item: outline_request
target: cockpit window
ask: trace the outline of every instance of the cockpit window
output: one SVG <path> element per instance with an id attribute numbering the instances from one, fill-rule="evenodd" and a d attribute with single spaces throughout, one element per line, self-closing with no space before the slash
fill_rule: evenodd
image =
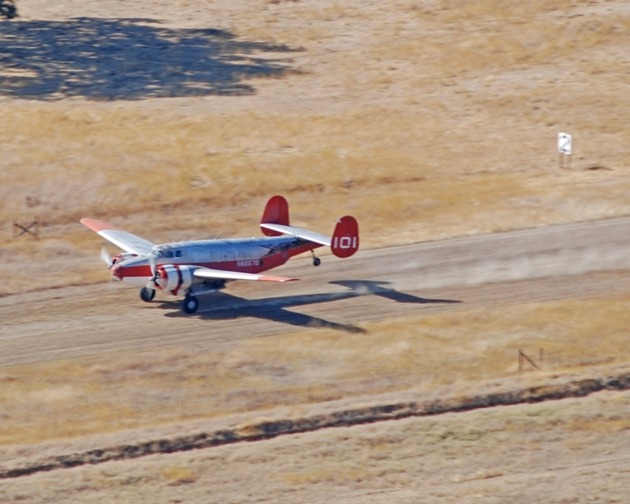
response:
<path id="1" fill-rule="evenodd" d="M 155 249 L 154 248 L 153 253 L 157 258 L 164 258 L 183 257 L 183 255 L 182 250 L 173 250 L 165 249 L 167 250 L 161 249 Z"/>

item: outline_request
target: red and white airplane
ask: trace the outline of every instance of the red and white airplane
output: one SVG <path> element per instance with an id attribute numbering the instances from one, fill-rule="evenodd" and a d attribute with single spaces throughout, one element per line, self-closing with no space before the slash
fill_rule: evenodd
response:
<path id="1" fill-rule="evenodd" d="M 322 262 L 312 251 L 323 246 L 330 246 L 334 255 L 341 258 L 351 257 L 359 248 L 358 223 L 353 216 L 345 216 L 337 221 L 332 238 L 311 231 L 290 225 L 288 203 L 283 196 L 274 196 L 267 202 L 260 224 L 265 238 L 233 239 L 216 239 L 163 244 L 156 244 L 104 222 L 85 217 L 79 222 L 125 251 L 111 258 L 103 248 L 100 256 L 111 270 L 112 277 L 127 283 L 142 285 L 140 296 L 143 301 L 149 302 L 153 300 L 157 289 L 174 296 L 183 295 L 182 309 L 185 313 L 194 314 L 200 305 L 197 296 L 222 289 L 228 281 L 246 280 L 283 282 L 297 279 L 266 275 L 262 273 L 283 264 L 292 257 L 305 252 L 312 252 L 313 263 L 316 267 Z"/>

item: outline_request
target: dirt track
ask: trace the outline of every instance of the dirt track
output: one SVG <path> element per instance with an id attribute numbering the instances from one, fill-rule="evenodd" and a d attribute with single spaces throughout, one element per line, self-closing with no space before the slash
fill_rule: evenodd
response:
<path id="1" fill-rule="evenodd" d="M 348 332 L 362 332 L 361 323 L 433 310 L 453 310 L 478 306 L 545 300 L 600 296 L 628 290 L 627 274 L 630 264 L 626 238 L 630 231 L 630 218 L 527 230 L 503 234 L 476 236 L 446 241 L 364 251 L 346 262 L 325 256 L 322 267 L 315 269 L 305 260 L 298 259 L 281 270 L 283 274 L 300 277 L 303 281 L 275 286 L 242 283 L 230 285 L 225 291 L 205 298 L 200 312 L 193 316 L 184 316 L 175 302 L 167 301 L 145 305 L 138 299 L 135 291 L 108 284 L 73 287 L 9 296 L 0 299 L 1 341 L 0 366 L 134 349 L 145 349 L 166 346 L 204 350 L 245 338 L 256 338 L 302 328 L 323 327 Z"/>

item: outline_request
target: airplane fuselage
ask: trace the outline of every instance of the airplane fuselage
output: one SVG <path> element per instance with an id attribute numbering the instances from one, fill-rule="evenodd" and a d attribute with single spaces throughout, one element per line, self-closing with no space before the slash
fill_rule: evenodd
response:
<path id="1" fill-rule="evenodd" d="M 257 274 L 282 265 L 294 256 L 321 247 L 318 243 L 300 242 L 296 243 L 296 239 L 285 237 L 271 237 L 269 238 L 260 238 L 213 240 L 202 240 L 156 245 L 152 251 L 157 267 L 164 265 L 203 267 L 219 270 L 234 271 Z M 124 282 L 143 286 L 152 276 L 151 267 L 149 261 L 146 257 L 139 256 L 116 262 L 112 268 L 112 276 Z"/>

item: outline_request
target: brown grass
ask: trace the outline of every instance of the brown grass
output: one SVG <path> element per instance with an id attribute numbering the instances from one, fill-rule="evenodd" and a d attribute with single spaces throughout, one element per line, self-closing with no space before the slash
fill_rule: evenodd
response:
<path id="1" fill-rule="evenodd" d="M 305 108 L 295 97 L 279 109 L 258 98 L 226 98 L 235 105 L 221 108 L 219 113 L 201 113 L 203 106 L 188 104 L 181 113 L 167 106 L 122 108 L 100 103 L 4 103 L 0 126 L 11 134 L 2 138 L 3 168 L 0 172 L 0 223 L 38 216 L 45 224 L 42 240 L 66 240 L 82 270 L 92 269 L 90 241 L 76 221 L 87 214 L 108 218 L 157 240 L 168 240 L 173 234 L 201 236 L 251 234 L 264 200 L 272 193 L 287 193 L 301 221 L 325 231 L 337 216 L 332 210 L 357 213 L 364 231 L 364 245 L 370 246 L 619 215 L 628 213 L 627 141 L 630 131 L 623 111 L 630 108 L 623 86 L 626 65 L 622 34 L 628 31 L 630 21 L 623 15 L 603 15 L 595 7 L 573 6 L 573 12 L 548 1 L 498 9 L 499 1 L 425 5 L 405 1 L 398 7 L 330 4 L 314 7 L 300 2 L 290 3 L 291 13 L 272 10 L 263 25 L 241 26 L 245 38 L 261 31 L 279 43 L 303 47 L 301 23 L 308 21 L 321 33 L 293 61 L 305 73 L 270 82 L 257 80 L 262 98 L 274 90 L 290 100 L 286 85 L 302 90 L 315 109 Z M 576 147 L 572 172 L 558 172 L 554 138 L 560 128 L 574 132 Z M 4 244 L 2 252 L 39 264 L 38 248 L 17 243 Z M 69 282 L 61 267 L 37 271 L 42 286 Z M 2 268 L 4 294 L 20 290 L 22 282 L 11 265 Z M 345 32 L 355 45 L 332 54 L 347 22 L 361 24 L 363 31 Z M 93 280 L 83 270 L 71 282 Z M 613 170 L 581 171 L 594 166 Z"/>
<path id="2" fill-rule="evenodd" d="M 81 502 L 99 502 L 106 498 L 120 501 L 132 494 L 153 501 L 183 500 L 187 502 L 207 502 L 209 490 L 213 499 L 229 502 L 250 502 L 254 499 L 265 502 L 326 502 L 332 499 L 367 502 L 412 498 L 414 502 L 461 501 L 472 499 L 483 502 L 506 501 L 525 503 L 544 494 L 546 502 L 557 503 L 580 500 L 580 495 L 589 495 L 594 500 L 623 502 L 627 472 L 628 424 L 623 421 L 629 393 L 604 393 L 585 398 L 456 414 L 367 425 L 285 437 L 263 443 L 238 444 L 221 448 L 84 467 L 78 470 L 39 474 L 4 482 L 2 489 L 7 502 L 61 500 Z M 235 473 L 248 478 L 235 478 Z"/>
<path id="3" fill-rule="evenodd" d="M 518 375 L 518 350 L 522 349 L 542 365 L 545 372 L 550 373 L 624 363 L 630 349 L 625 329 L 630 323 L 627 307 L 628 298 L 535 303 L 495 308 L 455 310 L 450 312 L 365 324 L 366 334 L 342 334 L 323 328 L 314 333 L 289 334 L 249 341 L 227 350 L 217 350 L 207 354 L 196 354 L 173 349 L 118 355 L 104 355 L 85 361 L 57 361 L 5 369 L 1 376 L 0 412 L 4 412 L 0 445 L 37 443 L 48 439 L 74 437 L 131 428 L 141 428 L 205 418 L 216 418 L 242 412 L 258 412 L 281 406 L 296 406 L 341 399 L 356 398 L 414 388 L 428 392 L 449 385 L 459 386 L 476 381 L 507 379 Z M 544 349 L 544 361 L 539 361 L 539 349 Z"/>

